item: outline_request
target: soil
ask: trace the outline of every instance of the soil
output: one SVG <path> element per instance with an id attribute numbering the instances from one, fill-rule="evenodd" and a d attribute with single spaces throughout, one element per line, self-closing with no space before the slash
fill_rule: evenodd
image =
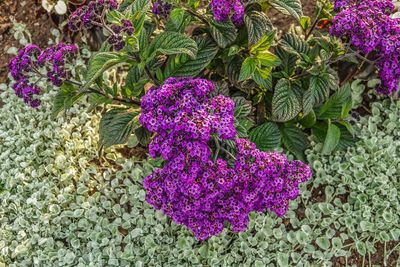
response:
<path id="1" fill-rule="evenodd" d="M 288 30 L 292 23 L 293 24 L 298 24 L 295 19 L 294 19 L 287 15 L 285 15 L 278 11 L 274 9 L 271 9 L 268 13 L 268 15 L 273 25 L 284 32 Z M 311 22 L 313 22 L 313 17 L 315 16 L 316 0 L 301 0 L 302 4 L 303 12 L 304 16 L 308 16 L 311 18 Z"/>
<path id="2" fill-rule="evenodd" d="M 9 48 L 13 46 L 19 48 L 20 44 L 15 40 L 11 31 L 13 26 L 12 21 L 13 17 L 16 21 L 16 22 L 25 24 L 31 34 L 32 42 L 42 47 L 46 46 L 51 35 L 49 30 L 54 27 L 54 25 L 47 14 L 48 13 L 41 8 L 41 4 L 36 0 L 0 0 L 0 83 L 3 83 L 7 81 L 8 68 L 7 67 L 9 60 L 14 56 L 6 53 Z"/>

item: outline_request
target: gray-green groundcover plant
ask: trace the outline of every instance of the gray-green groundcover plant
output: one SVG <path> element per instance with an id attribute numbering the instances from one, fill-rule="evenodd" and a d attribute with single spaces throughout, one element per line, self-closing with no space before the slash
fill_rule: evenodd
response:
<path id="1" fill-rule="evenodd" d="M 271 214 L 251 214 L 249 228 L 245 233 L 235 234 L 226 229 L 221 235 L 199 243 L 186 228 L 172 223 L 161 213 L 154 210 L 145 201 L 145 193 L 142 187 L 143 177 L 152 171 L 151 161 L 139 162 L 133 158 L 125 159 L 112 148 L 106 151 L 106 161 L 100 167 L 92 161 L 97 158 L 98 138 L 96 134 L 99 116 L 86 113 L 82 108 L 74 107 L 68 112 L 72 119 L 59 118 L 55 121 L 51 116 L 51 94 L 45 95 L 40 110 L 33 110 L 23 104 L 9 88 L 2 88 L 1 100 L 7 100 L 0 114 L 0 266 L 324 266 L 331 266 L 333 257 L 350 256 L 350 250 L 354 249 L 366 257 L 375 251 L 374 243 L 398 240 L 400 235 L 398 191 L 400 187 L 400 159 L 396 156 L 400 149 L 400 105 L 386 101 L 372 105 L 372 115 L 361 119 L 355 126 L 360 140 L 355 147 L 326 156 L 321 156 L 322 145 L 315 141 L 311 141 L 313 149 L 307 152 L 307 157 L 313 165 L 315 176 L 307 186 L 321 189 L 322 195 L 316 203 L 311 194 L 312 190 L 301 190 L 302 196 L 292 203 L 289 211 L 283 219 Z M 390 251 L 385 251 L 385 260 L 400 248 L 396 247 Z"/>

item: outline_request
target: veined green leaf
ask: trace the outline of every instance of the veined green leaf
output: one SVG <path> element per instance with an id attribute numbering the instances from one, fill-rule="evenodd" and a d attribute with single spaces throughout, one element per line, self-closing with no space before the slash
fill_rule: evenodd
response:
<path id="1" fill-rule="evenodd" d="M 272 117 L 274 121 L 278 121 L 282 122 L 290 120 L 297 116 L 297 115 L 301 110 L 300 102 L 293 90 L 290 81 L 286 79 L 280 79 L 276 85 L 274 95 L 272 99 Z"/>
<path id="2" fill-rule="evenodd" d="M 250 50 L 250 54 L 255 55 L 260 52 L 267 51 L 269 50 L 275 37 L 275 31 L 269 31 L 260 41 L 253 46 L 252 46 Z"/>
<path id="3" fill-rule="evenodd" d="M 189 37 L 183 34 L 174 32 L 164 32 L 154 38 L 154 39 L 150 45 L 148 53 L 149 54 L 149 58 L 153 58 L 157 52 L 167 55 L 186 54 L 193 59 L 197 57 L 196 56 L 198 49 L 196 42 Z"/>
<path id="4" fill-rule="evenodd" d="M 303 161 L 306 161 L 305 157 L 304 152 L 309 146 L 309 141 L 307 137 L 303 131 L 298 128 L 294 126 L 290 126 L 292 127 L 281 127 L 282 142 L 286 148 L 288 150 L 292 153 L 299 159 Z"/>
<path id="5" fill-rule="evenodd" d="M 250 140 L 255 143 L 260 150 L 264 151 L 268 151 L 276 149 L 280 144 L 281 140 L 281 135 L 278 127 L 275 123 L 271 122 L 267 122 L 253 129 L 250 133 Z"/>
<path id="6" fill-rule="evenodd" d="M 79 93 L 75 86 L 69 83 L 65 82 L 64 82 L 60 88 L 59 91 L 55 97 L 53 104 L 52 116 L 57 118 L 57 116 L 60 112 L 69 108 L 75 103 L 79 100 L 80 97 L 84 95 L 83 93 Z"/>
<path id="7" fill-rule="evenodd" d="M 341 118 L 341 117 L 344 112 L 344 108 L 346 108 L 348 104 L 349 101 L 351 101 L 351 89 L 349 84 L 347 84 L 341 88 L 333 95 L 329 98 L 321 108 L 319 112 L 319 117 L 321 118 L 328 119 L 332 119 Z"/>
<path id="8" fill-rule="evenodd" d="M 322 151 L 323 154 L 330 154 L 337 146 L 340 140 L 341 133 L 339 128 L 335 125 L 331 123 L 329 124 L 328 125 L 328 129 L 326 137 L 324 143 Z"/>
<path id="9" fill-rule="evenodd" d="M 305 55 L 306 55 L 310 52 L 310 48 L 308 44 L 298 36 L 294 34 L 290 33 L 284 34 L 281 38 L 280 42 L 285 49 L 289 52 L 294 53 L 300 56 Z"/>
<path id="10" fill-rule="evenodd" d="M 101 119 L 99 127 L 99 134 L 100 144 L 105 147 L 108 147 L 113 145 L 122 144 L 127 141 L 129 136 L 133 131 L 140 124 L 136 124 L 134 119 L 140 112 L 129 109 L 119 108 L 115 108 L 106 112 Z"/>
<path id="11" fill-rule="evenodd" d="M 189 76 L 194 77 L 198 75 L 205 67 L 207 67 L 214 58 L 218 51 L 218 46 L 211 40 L 207 38 L 197 38 L 196 41 L 198 48 L 198 52 L 195 59 L 188 59 L 184 60 L 184 57 L 179 55 L 172 57 L 168 59 L 164 73 L 164 77 L 181 76 Z"/>
<path id="12" fill-rule="evenodd" d="M 213 38 L 221 48 L 225 48 L 231 44 L 236 40 L 237 34 L 237 30 L 234 24 L 230 21 L 221 23 L 215 22 L 214 21 L 210 23 L 211 25 L 210 31 L 211 35 Z"/>
<path id="13" fill-rule="evenodd" d="M 277 9 L 283 13 L 292 16 L 298 20 L 303 16 L 301 1 L 299 0 L 269 0 L 270 4 Z"/>
<path id="14" fill-rule="evenodd" d="M 311 76 L 310 81 L 310 88 L 312 99 L 313 97 L 314 104 L 318 104 L 322 103 L 328 98 L 329 94 L 329 85 L 328 80 L 329 78 L 327 73 L 320 73 L 319 75 Z"/>
<path id="15" fill-rule="evenodd" d="M 251 46 L 257 43 L 261 40 L 265 33 L 271 30 L 272 30 L 272 24 L 267 15 L 261 12 L 257 11 L 252 11 L 246 14 L 245 13 L 244 21 L 247 29 L 248 35 L 249 46 Z"/>
<path id="16" fill-rule="evenodd" d="M 107 70 L 116 65 L 122 63 L 127 62 L 127 57 L 124 55 L 119 54 L 121 53 L 111 52 L 99 52 L 94 55 L 89 61 L 87 73 L 85 75 L 87 83 L 83 86 L 84 89 L 88 87 Z"/>
<path id="17" fill-rule="evenodd" d="M 249 57 L 247 58 L 246 58 L 242 64 L 241 71 L 240 69 L 239 81 L 242 81 L 248 78 L 253 74 L 256 69 L 256 62 L 253 58 Z"/>
<path id="18" fill-rule="evenodd" d="M 270 52 L 266 51 L 265 52 L 257 54 L 256 57 L 258 59 L 262 66 L 271 68 L 279 66 L 281 63 L 280 58 Z"/>

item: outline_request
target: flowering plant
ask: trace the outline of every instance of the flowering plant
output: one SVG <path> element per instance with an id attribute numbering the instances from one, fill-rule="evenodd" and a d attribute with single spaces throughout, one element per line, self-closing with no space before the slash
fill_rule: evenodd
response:
<path id="1" fill-rule="evenodd" d="M 344 75 L 339 70 L 350 60 L 373 61 L 361 53 L 374 52 L 382 83 L 378 90 L 387 93 L 398 90 L 394 83 L 397 71 L 392 70 L 397 58 L 394 42 L 378 41 L 373 32 L 365 32 L 371 42 L 362 43 L 362 37 L 355 27 L 367 27 L 359 20 L 350 25 L 347 21 L 352 19 L 354 9 L 374 13 L 374 31 L 385 21 L 392 23 L 381 34 L 392 38 L 398 25 L 386 14 L 394 9 L 384 1 L 370 1 L 371 5 L 361 5 L 356 1 L 336 1 L 335 6 L 326 0 L 318 0 L 318 13 L 313 19 L 303 14 L 300 0 L 274 0 L 260 1 L 220 0 L 202 1 L 126 0 L 121 3 L 115 0 L 97 0 L 81 6 L 69 16 L 68 26 L 71 31 L 82 34 L 94 29 L 99 31 L 104 42 L 99 50 L 90 58 L 86 69 L 70 70 L 66 62 L 79 50 L 75 45 L 60 44 L 43 50 L 33 45 L 26 46 L 10 64 L 16 94 L 33 107 L 40 107 L 40 93 L 43 89 L 36 86 L 35 79 L 46 78 L 59 88 L 54 104 L 54 115 L 70 107 L 80 99 L 87 97 L 93 109 L 101 105 L 106 108 L 99 126 L 101 148 L 126 143 L 133 135 L 142 146 L 149 146 L 150 155 L 164 159 L 163 167 L 144 180 L 149 202 L 157 209 L 161 209 L 178 223 L 187 225 L 200 240 L 221 232 L 225 221 L 229 221 L 236 232 L 246 229 L 248 212 L 271 210 L 281 217 L 285 212 L 289 201 L 298 195 L 298 184 L 307 180 L 311 174 L 306 165 L 298 161 L 291 162 L 283 155 L 271 151 L 281 146 L 305 162 L 304 152 L 309 146 L 308 135 L 312 134 L 323 142 L 322 153 L 327 154 L 338 148 L 344 148 L 353 144 L 352 127 L 348 120 L 349 113 L 353 107 L 349 82 L 355 75 Z M 271 7 L 293 18 L 296 23 L 288 32 L 277 31 L 267 15 Z M 353 42 L 347 45 L 346 38 L 350 38 Z M 339 13 L 332 21 L 334 12 Z M 334 36 L 343 37 L 343 42 Z M 361 51 L 349 51 L 354 48 Z"/>

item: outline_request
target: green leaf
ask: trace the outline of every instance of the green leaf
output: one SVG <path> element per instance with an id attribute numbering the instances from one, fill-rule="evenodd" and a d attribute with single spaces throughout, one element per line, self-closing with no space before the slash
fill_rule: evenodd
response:
<path id="1" fill-rule="evenodd" d="M 328 238 L 326 237 L 318 237 L 316 240 L 317 245 L 322 249 L 324 250 L 328 250 L 330 247 L 330 243 Z"/>
<path id="2" fill-rule="evenodd" d="M 251 46 L 255 44 L 261 40 L 265 33 L 271 30 L 272 30 L 272 25 L 267 15 L 261 12 L 256 11 L 252 11 L 247 14 L 245 14 L 244 19 L 248 34 L 248 40 L 249 46 Z"/>
<path id="3" fill-rule="evenodd" d="M 186 27 L 190 22 L 191 21 L 191 17 L 187 15 L 184 9 L 182 8 L 176 8 L 171 11 L 169 20 L 165 28 L 166 31 L 177 32 L 183 32 Z"/>
<path id="4" fill-rule="evenodd" d="M 320 75 L 312 76 L 311 75 L 310 82 L 310 87 L 311 95 L 313 99 L 314 105 L 322 103 L 327 99 L 329 95 L 329 91 L 328 74 L 326 73 L 321 73 Z"/>
<path id="5" fill-rule="evenodd" d="M 319 112 L 319 117 L 325 119 L 332 119 L 341 118 L 342 114 L 343 114 L 343 110 L 348 104 L 348 103 L 351 99 L 351 89 L 349 83 L 341 88 L 333 95 L 329 98 L 321 108 Z"/>
<path id="6" fill-rule="evenodd" d="M 240 72 L 239 79 L 238 81 L 242 81 L 247 79 L 252 76 L 256 68 L 256 63 L 254 59 L 250 57 L 248 57 L 243 61 Z"/>
<path id="7" fill-rule="evenodd" d="M 311 20 L 309 16 L 303 16 L 302 18 L 301 16 L 300 23 L 300 24 L 303 29 L 304 30 L 308 30 L 310 26 L 311 22 Z"/>
<path id="8" fill-rule="evenodd" d="M 295 69 L 298 58 L 295 54 L 287 52 L 287 51 L 280 47 L 275 47 L 274 51 L 276 55 L 280 58 L 281 61 L 280 70 L 281 68 L 286 75 L 286 77 L 292 75 Z"/>
<path id="9" fill-rule="evenodd" d="M 185 54 L 195 60 L 198 49 L 196 42 L 187 36 L 183 34 L 174 32 L 164 32 L 157 36 L 156 36 L 150 45 L 148 53 L 149 58 L 153 58 L 156 54 L 158 52 L 162 54 L 169 55 Z"/>
<path id="10" fill-rule="evenodd" d="M 121 53 L 111 52 L 99 52 L 94 55 L 89 61 L 88 65 L 88 69 L 85 76 L 87 83 L 83 86 L 83 90 L 87 88 L 98 78 L 107 70 L 116 65 L 127 61 L 127 60 L 126 56 L 119 54 Z"/>
<path id="11" fill-rule="evenodd" d="M 255 55 L 260 52 L 267 51 L 269 50 L 275 37 L 275 31 L 271 31 L 263 37 L 262 38 L 260 41 L 253 46 L 252 46 L 250 50 L 250 54 Z"/>
<path id="12" fill-rule="evenodd" d="M 233 43 L 236 39 L 238 34 L 237 35 L 237 30 L 235 26 L 231 21 L 220 23 L 213 21 L 209 24 L 211 24 L 210 31 L 211 35 L 213 38 L 221 48 L 225 48 Z"/>
<path id="13" fill-rule="evenodd" d="M 54 99 L 52 111 L 52 117 L 57 117 L 57 116 L 61 111 L 66 110 L 71 107 L 82 96 L 83 96 L 83 93 L 79 93 L 75 87 L 71 84 L 67 82 L 63 83 Z"/>
<path id="14" fill-rule="evenodd" d="M 246 100 L 244 97 L 234 97 L 233 99 L 235 103 L 234 117 L 237 118 L 243 118 L 248 116 L 251 112 L 252 108 L 251 101 Z"/>
<path id="15" fill-rule="evenodd" d="M 304 152 L 309 146 L 309 141 L 305 133 L 298 128 L 293 126 L 293 127 L 281 127 L 282 142 L 286 148 L 288 150 L 292 153 L 299 159 L 303 161 L 306 161 L 305 157 Z"/>
<path id="16" fill-rule="evenodd" d="M 284 49 L 285 49 L 289 52 L 297 54 L 301 56 L 303 55 L 307 55 L 309 53 L 310 49 L 309 45 L 297 35 L 291 33 L 287 33 L 282 36 L 280 42 Z"/>
<path id="17" fill-rule="evenodd" d="M 342 241 L 340 237 L 333 237 L 332 240 L 332 247 L 337 250 L 343 249 L 342 248 L 343 246 Z"/>
<path id="18" fill-rule="evenodd" d="M 113 145 L 122 144 L 126 143 L 130 135 L 137 125 L 134 119 L 138 114 L 139 112 L 128 109 L 120 108 L 116 108 L 110 110 L 105 113 L 101 119 L 99 127 L 99 134 L 100 144 L 105 147 L 109 147 Z"/>
<path id="19" fill-rule="evenodd" d="M 366 247 L 364 242 L 360 241 L 356 241 L 355 244 L 356 244 L 356 248 L 359 254 L 364 255 L 366 254 Z"/>
<path id="20" fill-rule="evenodd" d="M 287 15 L 291 15 L 292 16 L 298 20 L 303 16 L 301 1 L 299 0 L 269 0 L 270 4 L 275 8 L 281 12 Z"/>
<path id="21" fill-rule="evenodd" d="M 271 122 L 267 122 L 253 129 L 250 133 L 250 140 L 256 144 L 258 149 L 262 150 L 263 151 L 268 151 L 276 149 L 280 144 L 281 140 L 281 135 L 278 127 L 275 123 Z"/>
<path id="22" fill-rule="evenodd" d="M 140 96 L 143 92 L 145 83 L 147 83 L 147 79 L 143 79 L 143 70 L 136 66 L 130 69 L 127 74 L 125 86 L 123 88 L 123 95 L 128 98 L 132 96 Z"/>
<path id="23" fill-rule="evenodd" d="M 187 59 L 185 60 L 184 56 L 175 56 L 168 59 L 164 73 L 164 77 L 173 77 L 171 76 L 180 77 L 185 77 L 189 76 L 194 77 L 198 75 L 204 68 L 208 66 L 218 52 L 218 46 L 211 40 L 207 38 L 197 38 L 196 41 L 198 48 L 198 52 L 195 59 Z"/>
<path id="24" fill-rule="evenodd" d="M 301 110 L 300 102 L 297 97 L 292 88 L 290 81 L 286 79 L 280 79 L 276 85 L 274 94 L 272 100 L 272 116 L 275 121 L 283 122 L 288 121 L 296 117 Z"/>
<path id="25" fill-rule="evenodd" d="M 135 1 L 132 6 L 132 14 L 135 14 L 137 12 L 141 12 L 146 13 L 150 8 L 151 1 L 145 0 L 135 0 Z"/>
<path id="26" fill-rule="evenodd" d="M 337 146 L 339 142 L 341 134 L 340 129 L 335 125 L 331 123 L 329 124 L 328 125 L 328 129 L 326 137 L 324 143 L 322 151 L 322 155 L 323 154 L 329 155 Z"/>
<path id="27" fill-rule="evenodd" d="M 316 116 L 314 111 L 312 110 L 298 122 L 306 128 L 311 128 L 316 122 Z"/>
<path id="28" fill-rule="evenodd" d="M 281 63 L 280 58 L 270 52 L 266 51 L 265 52 L 257 54 L 256 56 L 257 60 L 261 63 L 262 66 L 269 68 L 271 68 L 279 66 Z"/>
<path id="29" fill-rule="evenodd" d="M 143 127 L 138 127 L 140 128 L 135 129 L 135 135 L 136 135 L 138 139 L 140 144 L 143 146 L 147 146 L 150 142 L 151 138 L 151 134 L 148 130 Z"/>
<path id="30" fill-rule="evenodd" d="M 278 265 L 284 267 L 289 266 L 289 255 L 287 253 L 283 253 L 279 252 L 277 254 L 277 261 Z"/>
<path id="31" fill-rule="evenodd" d="M 124 15 L 120 12 L 116 10 L 112 10 L 106 13 L 106 17 L 107 21 L 113 24 L 119 24 L 122 19 L 124 19 Z"/>
<path id="32" fill-rule="evenodd" d="M 304 114 L 307 114 L 313 110 L 314 104 L 314 99 L 312 95 L 311 90 L 305 90 L 302 97 L 302 110 Z"/>

